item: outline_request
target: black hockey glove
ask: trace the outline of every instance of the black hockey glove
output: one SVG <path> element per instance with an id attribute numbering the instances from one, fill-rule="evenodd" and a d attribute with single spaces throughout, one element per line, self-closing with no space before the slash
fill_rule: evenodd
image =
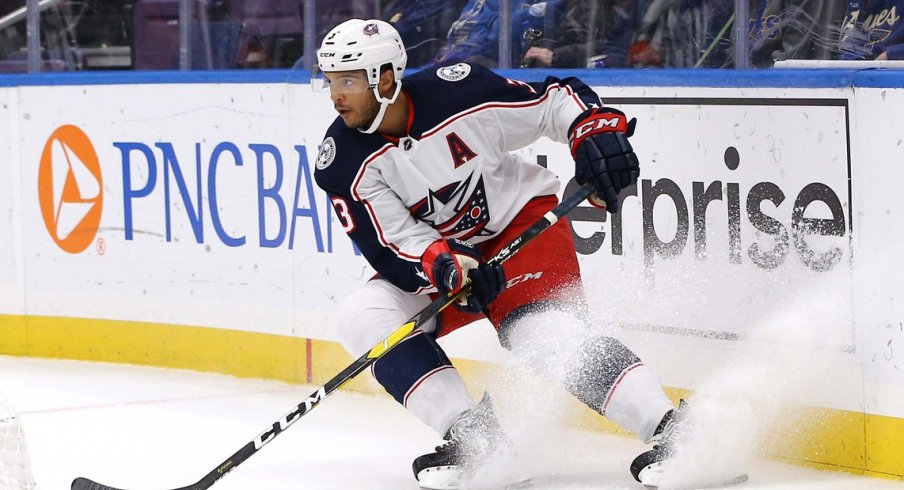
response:
<path id="1" fill-rule="evenodd" d="M 590 202 L 596 206 L 606 208 L 612 213 L 619 212 L 619 192 L 636 182 L 640 172 L 638 160 L 628 139 L 634 132 L 636 119 L 627 120 L 625 115 L 616 109 L 604 107 L 591 109 L 581 114 L 569 128 L 570 149 L 575 162 L 575 178 L 578 184 L 592 183 L 596 193 L 590 197 Z"/>
<path id="2" fill-rule="evenodd" d="M 460 310 L 471 313 L 480 313 L 504 290 L 506 281 L 503 266 L 488 264 L 482 257 L 479 250 L 471 244 L 455 239 L 448 241 L 441 239 L 428 246 L 421 259 L 423 269 L 431 283 L 442 293 L 456 293 L 469 282 L 471 291 L 454 305 Z"/>

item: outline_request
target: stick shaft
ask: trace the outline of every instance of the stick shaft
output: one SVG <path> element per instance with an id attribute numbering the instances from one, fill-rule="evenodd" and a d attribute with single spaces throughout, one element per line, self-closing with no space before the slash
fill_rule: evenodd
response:
<path id="1" fill-rule="evenodd" d="M 369 351 L 360 357 L 297 405 L 294 409 L 275 422 L 263 432 L 232 455 L 193 485 L 178 488 L 174 490 L 206 490 L 221 478 L 245 461 L 302 417 L 319 405 L 325 398 L 372 364 L 426 322 L 433 318 L 463 295 L 469 290 L 465 288 L 457 293 L 441 295 L 397 329 L 384 338 Z M 589 184 L 583 186 L 561 202 L 491 258 L 488 262 L 500 264 L 512 257 L 528 243 L 557 222 L 592 194 L 593 189 Z M 77 478 L 72 482 L 71 490 L 120 490 L 114 487 L 105 486 L 85 478 Z"/>

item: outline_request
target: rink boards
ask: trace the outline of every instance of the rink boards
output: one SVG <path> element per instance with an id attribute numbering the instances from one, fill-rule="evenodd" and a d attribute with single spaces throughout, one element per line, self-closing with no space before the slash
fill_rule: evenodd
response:
<path id="1" fill-rule="evenodd" d="M 373 273 L 342 230 L 326 197 L 311 180 L 322 134 L 334 116 L 327 94 L 312 92 L 302 72 L 146 74 L 0 77 L 0 267 L 0 353 L 148 364 L 323 383 L 350 361 L 336 342 L 334 314 L 340 301 Z M 900 455 L 904 431 L 904 379 L 897 359 L 904 336 L 899 284 L 904 262 L 896 247 L 904 233 L 904 204 L 896 197 L 904 174 L 899 112 L 904 106 L 904 77 L 890 72 L 833 71 L 767 72 L 577 72 L 610 103 L 639 119 L 632 142 L 642 162 L 642 177 L 616 218 L 584 206 L 573 214 L 573 226 L 587 292 L 598 320 L 616 325 L 615 333 L 639 353 L 667 385 L 682 393 L 733 360 L 733 345 L 764 330 L 786 327 L 788 343 L 800 343 L 801 358 L 814 348 L 825 350 L 836 368 L 819 383 L 803 386 L 795 400 L 827 412 L 833 423 L 773 452 L 779 456 L 890 477 L 904 477 Z M 469 373 L 506 358 L 485 324 L 448 337 L 444 343 Z M 573 170 L 566 146 L 543 140 L 519 152 L 527 162 L 549 166 L 567 184 Z M 374 389 L 368 380 L 355 380 L 357 389 Z M 548 73 L 529 72 L 534 81 Z"/>

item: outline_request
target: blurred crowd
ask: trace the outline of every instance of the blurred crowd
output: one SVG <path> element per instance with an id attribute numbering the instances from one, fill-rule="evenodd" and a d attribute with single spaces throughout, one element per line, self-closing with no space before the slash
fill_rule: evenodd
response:
<path id="1" fill-rule="evenodd" d="M 41 3 L 41 56 L 46 70 L 123 69 L 180 69 L 180 25 L 186 3 L 191 5 L 189 46 L 191 69 L 276 68 L 307 65 L 304 42 L 313 40 L 315 47 L 329 29 L 346 18 L 381 18 L 395 25 L 409 48 L 409 66 L 416 67 L 440 62 L 477 61 L 492 67 L 499 66 L 501 45 L 510 48 L 511 67 L 610 68 L 645 67 L 680 68 L 731 68 L 737 66 L 735 0 L 510 0 L 511 16 L 500 16 L 500 0 L 223 0 L 52 0 Z M 904 59 L 904 24 L 896 7 L 904 7 L 904 0 L 749 0 L 746 26 L 749 59 L 739 66 L 770 67 L 778 60 L 795 59 L 840 60 Z M 23 71 L 27 41 L 24 0 L 0 1 L 0 71 Z M 315 35 L 305 36 L 305 26 L 314 25 Z M 314 22 L 305 22 L 305 12 L 313 11 Z M 499 43 L 501 34 L 510 35 L 508 42 Z"/>
<path id="2" fill-rule="evenodd" d="M 546 0 L 514 3 L 512 19 L 512 58 L 519 67 L 605 68 L 650 67 L 679 68 L 701 67 L 726 68 L 735 67 L 735 0 Z M 791 59 L 844 60 L 900 59 L 904 56 L 904 22 L 900 22 L 899 5 L 904 11 L 904 0 L 750 0 L 747 22 L 749 67 L 772 67 L 775 61 Z M 492 65 L 499 57 L 494 49 L 498 41 L 498 0 L 469 0 L 451 26 L 435 60 L 475 59 Z M 433 28 L 441 39 L 446 25 L 439 24 Z M 405 38 L 413 35 L 402 24 L 400 31 Z M 422 4 L 426 2 L 404 2 L 410 4 Z"/>

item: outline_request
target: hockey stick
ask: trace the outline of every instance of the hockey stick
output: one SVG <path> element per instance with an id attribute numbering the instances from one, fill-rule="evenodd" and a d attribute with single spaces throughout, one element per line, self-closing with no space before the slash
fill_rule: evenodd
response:
<path id="1" fill-rule="evenodd" d="M 305 399 L 291 411 L 275 422 L 262 433 L 236 452 L 196 483 L 173 490 L 204 490 L 209 488 L 217 481 L 250 457 L 318 405 L 326 397 L 355 376 L 367 368 L 419 327 L 437 315 L 467 292 L 467 287 L 457 293 L 441 295 L 416 314 L 407 322 L 387 336 L 367 352 Z M 487 262 L 501 264 L 510 258 L 529 242 L 550 227 L 576 207 L 594 192 L 592 186 L 586 184 L 566 198 L 491 258 Z M 80 477 L 72 481 L 71 490 L 121 490 Z"/>

